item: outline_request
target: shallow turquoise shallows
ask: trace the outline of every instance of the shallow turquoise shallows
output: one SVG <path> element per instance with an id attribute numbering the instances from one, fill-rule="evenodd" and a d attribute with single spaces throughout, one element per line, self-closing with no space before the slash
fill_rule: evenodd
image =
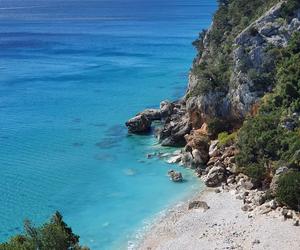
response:
<path id="1" fill-rule="evenodd" d="M 47 220 L 57 209 L 63 214 L 66 221 L 81 237 L 81 243 L 89 246 L 93 249 L 125 249 L 139 231 L 161 211 L 184 198 L 192 192 L 201 189 L 201 184 L 190 171 L 181 169 L 187 182 L 180 184 L 171 183 L 166 174 L 170 168 L 180 169 L 155 158 L 147 159 L 147 153 L 167 150 L 160 148 L 153 136 L 129 136 L 123 122 L 144 108 L 157 107 L 162 99 L 173 100 L 183 95 L 187 82 L 187 75 L 195 53 L 191 44 L 201 29 L 209 26 L 216 3 L 212 0 L 70 0 L 2 0 L 0 5 L 0 241 L 4 241 L 14 234 L 22 232 L 23 219 L 29 218 L 37 225 Z"/>

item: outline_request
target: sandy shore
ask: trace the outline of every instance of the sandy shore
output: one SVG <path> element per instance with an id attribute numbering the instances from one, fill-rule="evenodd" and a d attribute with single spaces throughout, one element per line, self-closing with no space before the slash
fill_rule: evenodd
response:
<path id="1" fill-rule="evenodd" d="M 144 237 L 138 249 L 147 250 L 161 249 L 162 250 L 190 250 L 245 249 L 296 250 L 300 249 L 300 227 L 293 226 L 291 220 L 284 221 L 275 211 L 266 215 L 260 214 L 255 214 L 249 217 L 249 213 L 241 211 L 242 201 L 236 199 L 234 195 L 229 192 L 216 193 L 211 189 L 207 189 L 198 196 L 192 200 L 206 201 L 210 208 L 206 212 L 202 209 L 196 209 L 188 210 L 188 202 L 181 206 L 175 208 L 168 213 L 155 224 Z"/>

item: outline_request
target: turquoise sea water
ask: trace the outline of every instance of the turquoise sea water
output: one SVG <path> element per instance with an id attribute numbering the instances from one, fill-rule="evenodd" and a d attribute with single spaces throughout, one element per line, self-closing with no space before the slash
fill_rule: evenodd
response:
<path id="1" fill-rule="evenodd" d="M 0 5 L 0 241 L 6 240 L 13 234 L 22 232 L 23 219 L 28 218 L 37 224 L 46 220 L 57 210 L 61 211 L 66 221 L 81 237 L 81 242 L 95 249 L 126 249 L 128 241 L 132 240 L 137 231 L 158 212 L 183 198 L 192 191 L 201 189 L 201 185 L 191 172 L 182 169 L 186 182 L 179 184 L 171 183 L 166 175 L 171 166 L 156 158 L 146 159 L 148 153 L 162 150 L 153 136 L 129 136 L 123 124 L 130 117 L 144 108 L 157 106 L 162 99 L 175 99 L 183 95 L 186 87 L 188 71 L 195 53 L 191 43 L 201 29 L 209 26 L 216 3 L 212 0 L 80 0 L 1 0 Z"/>

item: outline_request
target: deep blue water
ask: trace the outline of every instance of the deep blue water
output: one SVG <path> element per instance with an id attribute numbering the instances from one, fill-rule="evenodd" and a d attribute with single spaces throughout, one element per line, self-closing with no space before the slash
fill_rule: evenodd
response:
<path id="1" fill-rule="evenodd" d="M 126 249 L 128 241 L 133 240 L 137 231 L 163 209 L 182 199 L 191 192 L 201 189 L 201 184 L 189 171 L 182 169 L 186 182 L 179 184 L 171 183 L 166 175 L 169 169 L 179 167 L 169 165 L 158 159 L 146 159 L 148 153 L 162 150 L 153 136 L 129 136 L 123 124 L 127 119 L 146 107 L 157 107 L 162 99 L 175 99 L 183 95 L 186 87 L 188 71 L 195 53 L 191 44 L 201 29 L 209 26 L 212 14 L 216 7 L 215 1 L 211 0 L 38 0 L 1 0 L 0 5 L 0 241 L 6 240 L 15 233 L 22 232 L 23 219 L 30 218 L 36 225 L 46 220 L 57 210 L 61 211 L 65 219 L 81 237 L 81 242 L 95 249 Z"/>

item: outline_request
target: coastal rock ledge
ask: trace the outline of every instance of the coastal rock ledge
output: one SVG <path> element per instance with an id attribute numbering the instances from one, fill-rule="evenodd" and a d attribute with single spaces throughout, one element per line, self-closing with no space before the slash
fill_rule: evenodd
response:
<path id="1" fill-rule="evenodd" d="M 151 120 L 148 119 L 143 113 L 132 118 L 126 122 L 126 126 L 128 127 L 128 131 L 132 133 L 145 133 L 150 131 L 151 127 Z"/>

